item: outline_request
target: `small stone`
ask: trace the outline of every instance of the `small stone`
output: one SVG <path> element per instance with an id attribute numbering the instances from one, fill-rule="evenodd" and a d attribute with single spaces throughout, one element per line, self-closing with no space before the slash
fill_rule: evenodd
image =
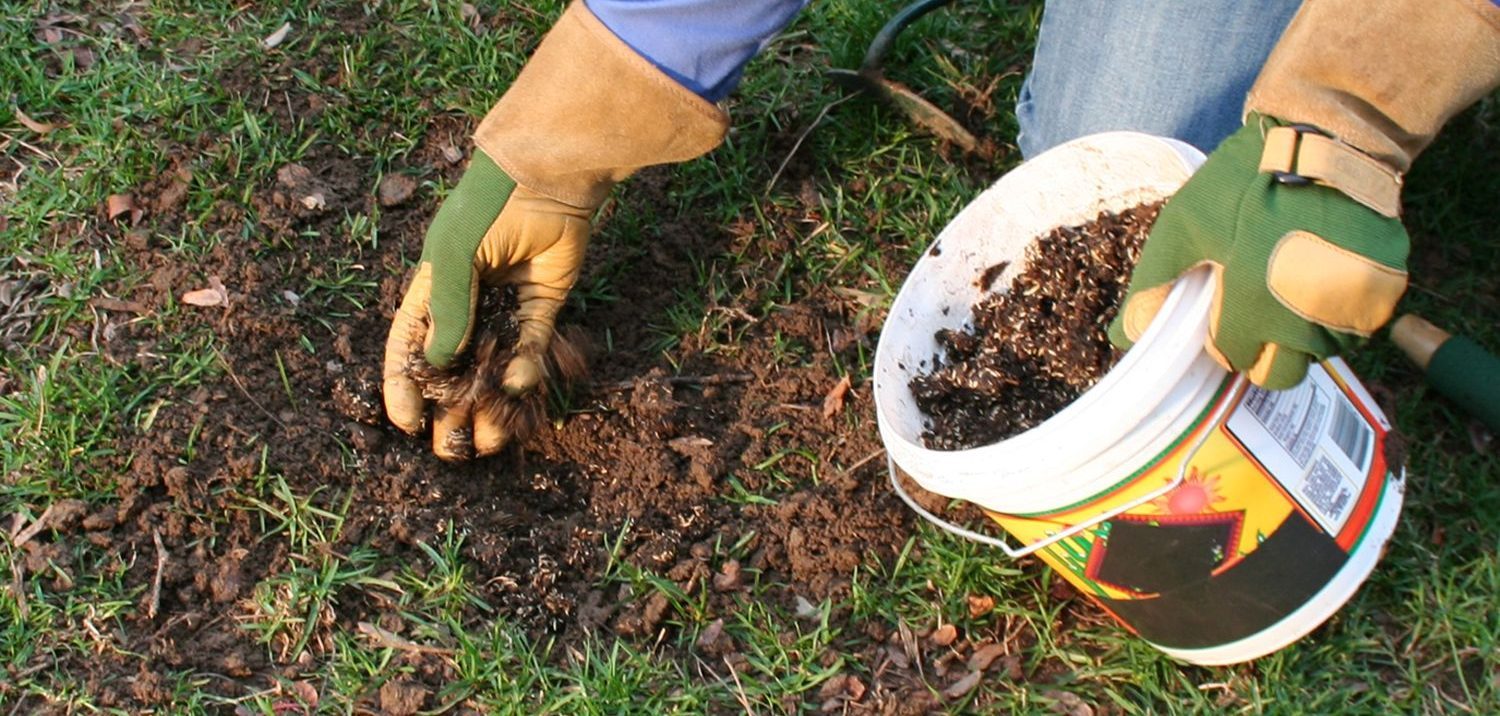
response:
<path id="1" fill-rule="evenodd" d="M 415 181 L 409 176 L 402 174 L 387 174 L 381 181 L 378 188 L 378 198 L 382 207 L 394 207 L 406 202 L 415 192 L 417 186 Z"/>

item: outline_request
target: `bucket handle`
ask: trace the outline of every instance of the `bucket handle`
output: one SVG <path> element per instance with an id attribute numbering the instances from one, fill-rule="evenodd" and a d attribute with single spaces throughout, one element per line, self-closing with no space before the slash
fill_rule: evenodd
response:
<path id="1" fill-rule="evenodd" d="M 1193 459 L 1246 387 L 1249 382 L 1243 374 L 1237 374 L 1229 392 L 1183 458 L 1176 477 L 1165 485 L 1142 496 L 1059 532 L 1018 548 L 1012 548 L 1005 539 L 984 534 L 953 524 L 921 507 L 899 484 L 896 466 L 888 451 L 886 458 L 891 485 L 898 496 L 914 511 L 929 522 L 950 533 L 1001 549 L 1006 555 L 1014 559 L 1029 555 L 1088 529 L 1168 493 L 1183 483 Z"/>

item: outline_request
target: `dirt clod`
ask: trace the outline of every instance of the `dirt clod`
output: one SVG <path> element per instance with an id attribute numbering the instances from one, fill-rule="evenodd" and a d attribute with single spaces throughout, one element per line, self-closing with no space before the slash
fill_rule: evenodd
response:
<path id="1" fill-rule="evenodd" d="M 381 712 L 389 716 L 411 716 L 421 710 L 426 702 L 428 695 L 427 689 L 416 683 L 404 680 L 390 680 L 381 686 L 379 693 L 379 699 Z"/>
<path id="2" fill-rule="evenodd" d="M 402 174 L 387 174 L 380 182 L 377 192 L 379 202 L 381 206 L 389 208 L 403 204 L 415 193 L 417 186 L 416 182 L 409 176 Z"/>

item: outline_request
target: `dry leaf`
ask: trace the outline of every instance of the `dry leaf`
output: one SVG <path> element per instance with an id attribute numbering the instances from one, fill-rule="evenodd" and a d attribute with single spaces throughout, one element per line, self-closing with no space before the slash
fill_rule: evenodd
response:
<path id="1" fill-rule="evenodd" d="M 307 681 L 295 681 L 291 683 L 291 690 L 302 702 L 306 706 L 310 708 L 316 708 L 319 702 L 319 695 L 315 687 Z"/>
<path id="2" fill-rule="evenodd" d="M 228 304 L 228 291 L 217 276 L 211 276 L 209 280 L 210 287 L 185 292 L 181 298 L 182 302 L 191 305 L 203 307 L 210 307 Z"/>
<path id="3" fill-rule="evenodd" d="M 934 631 L 930 638 L 932 643 L 937 646 L 942 647 L 947 646 L 953 643 L 957 637 L 957 629 L 953 624 L 949 623 L 940 626 Z"/>
<path id="4" fill-rule="evenodd" d="M 995 604 L 994 597 L 987 595 L 971 595 L 967 596 L 968 611 L 971 617 L 976 619 L 988 613 L 994 609 Z"/>
<path id="5" fill-rule="evenodd" d="M 1055 699 L 1055 703 L 1049 705 L 1049 711 L 1066 716 L 1094 716 L 1095 711 L 1092 706 L 1075 694 L 1056 690 L 1043 691 L 1043 696 Z"/>
<path id="6" fill-rule="evenodd" d="M 473 4 L 465 2 L 461 4 L 461 18 L 473 29 L 478 30 L 482 19 L 478 10 Z"/>
<path id="7" fill-rule="evenodd" d="M 454 145 L 449 144 L 442 147 L 442 157 L 450 164 L 457 164 L 463 160 L 464 154 L 462 150 Z"/>
<path id="8" fill-rule="evenodd" d="M 57 128 L 54 124 L 39 121 L 31 117 L 17 106 L 14 111 L 18 121 L 28 129 L 39 134 L 46 134 L 51 132 Z"/>
<path id="9" fill-rule="evenodd" d="M 971 671 L 965 676 L 952 684 L 943 691 L 943 695 L 950 700 L 963 697 L 975 688 L 981 680 L 982 672 L 978 671 Z"/>
<path id="10" fill-rule="evenodd" d="M 144 212 L 135 202 L 133 195 L 129 194 L 113 194 L 106 198 L 106 215 L 108 219 L 113 220 L 128 213 L 129 222 L 133 225 L 139 222 Z"/>
<path id="11" fill-rule="evenodd" d="M 998 658 L 1004 654 L 1005 649 L 1004 645 L 992 642 L 974 651 L 968 661 L 968 667 L 975 671 L 983 671 L 989 668 Z"/>
<path id="12" fill-rule="evenodd" d="M 263 49 L 273 49 L 281 44 L 287 37 L 291 29 L 291 22 L 286 22 L 275 31 L 263 39 L 261 43 Z"/>
<path id="13" fill-rule="evenodd" d="M 844 399 L 851 387 L 851 379 L 847 373 L 828 391 L 823 400 L 822 413 L 824 418 L 830 418 L 842 411 L 844 404 Z"/>

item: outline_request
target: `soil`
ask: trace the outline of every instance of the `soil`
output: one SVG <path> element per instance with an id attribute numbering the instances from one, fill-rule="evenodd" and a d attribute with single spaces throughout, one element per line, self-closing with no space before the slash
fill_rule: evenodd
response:
<path id="1" fill-rule="evenodd" d="M 940 330 L 936 337 L 942 353 L 934 358 L 932 371 L 915 376 L 909 383 L 917 403 L 929 419 L 922 439 L 931 449 L 956 450 L 987 445 L 1028 430 L 1051 417 L 1096 383 L 1123 354 L 1108 341 L 1107 328 L 1117 313 L 1144 241 L 1162 206 L 1162 201 L 1129 208 L 1118 213 L 1105 211 L 1083 225 L 1057 228 L 1035 239 L 1027 248 L 1024 264 L 1004 291 L 990 293 L 972 306 L 969 326 L 962 330 Z M 987 291 L 1008 267 L 1008 261 L 983 269 L 976 283 Z"/>
<path id="2" fill-rule="evenodd" d="M 162 358 L 211 336 L 217 360 L 195 385 L 157 389 L 146 419 L 120 427 L 112 500 L 92 511 L 70 502 L 66 516 L 28 542 L 28 571 L 56 575 L 52 589 L 70 590 L 73 547 L 84 541 L 103 554 L 126 555 L 110 576 L 140 596 L 95 659 L 53 666 L 86 676 L 97 704 L 130 710 L 158 707 L 171 698 L 170 672 L 207 673 L 200 688 L 234 698 L 293 683 L 332 648 L 334 629 L 386 642 L 402 639 L 401 603 L 381 588 L 340 590 L 310 622 L 303 640 L 285 632 L 264 644 L 247 626 L 261 617 L 255 595 L 275 592 L 274 577 L 303 566 L 302 558 L 248 500 L 271 495 L 266 482 L 283 479 L 290 492 L 349 517 L 315 549 L 346 556 L 363 550 L 422 571 L 433 564 L 424 548 L 457 539 L 469 580 L 490 609 L 464 606 L 468 625 L 502 619 L 553 645 L 548 658 L 560 660 L 587 640 L 622 638 L 684 664 L 712 662 L 702 678 L 723 679 L 720 663 L 744 670 L 748 656 L 723 627 L 751 597 L 795 613 L 803 604 L 848 598 L 855 568 L 890 566 L 914 532 L 913 518 L 889 488 L 866 382 L 841 383 L 841 369 L 873 353 L 880 319 L 855 297 L 805 283 L 787 304 L 779 278 L 748 275 L 725 329 L 686 335 L 665 355 L 649 325 L 665 323 L 675 286 L 707 257 L 730 254 L 775 265 L 822 221 L 820 187 L 803 178 L 793 208 L 766 203 L 725 226 L 703 220 L 716 212 L 679 204 L 668 170 L 648 170 L 631 180 L 628 201 L 673 217 L 657 225 L 645 258 L 609 241 L 595 242 L 585 268 L 628 263 L 632 280 L 615 283 L 616 299 L 561 316 L 596 347 L 590 379 L 575 387 L 532 439 L 493 458 L 446 464 L 431 456 L 428 439 L 406 436 L 385 421 L 379 394 L 382 343 L 437 199 L 399 180 L 379 188 L 377 166 L 319 144 L 257 187 L 248 206 L 227 202 L 190 216 L 182 194 L 194 160 L 222 140 L 202 136 L 136 194 L 157 199 L 139 227 L 116 222 L 100 240 L 119 244 L 138 279 L 110 290 L 119 299 L 102 307 L 99 346 L 114 362 L 154 376 L 168 370 Z M 899 625 L 894 615 L 867 622 L 840 606 L 828 617 L 856 665 L 809 698 L 818 706 L 881 713 L 923 713 L 972 688 L 977 676 L 1043 683 L 1065 676 L 1066 665 L 1020 659 L 1037 638 L 1025 620 L 996 619 L 968 634 L 928 636 L 937 625 Z M 361 709 L 402 714 L 433 708 L 454 667 L 438 650 L 397 650 L 413 673 L 360 698 Z M 420 145 L 389 171 L 407 178 L 458 180 L 472 127 L 469 119 L 438 113 Z M 662 575 L 696 600 L 702 612 L 685 615 L 661 596 L 640 596 L 602 579 L 611 558 Z M 220 79 L 250 96 L 287 94 L 287 113 L 317 110 L 322 100 L 299 94 L 288 73 L 249 68 Z M 186 256 L 162 242 L 191 220 L 219 242 L 199 256 Z M 223 303 L 163 314 L 185 290 L 222 286 Z M 1105 618 L 1092 607 L 1061 593 L 1056 628 Z M 350 241 L 344 217 L 379 213 L 379 243 Z M 317 287 L 338 284 L 350 271 L 377 284 L 356 302 Z M 678 646 L 678 624 L 710 623 L 693 645 Z M 767 304 L 775 296 L 778 309 L 758 317 L 741 308 Z M 795 360 L 784 357 L 787 345 L 812 346 Z M 886 266 L 907 263 L 893 243 Z M 773 502 L 738 499 L 743 491 L 770 496 Z"/>

